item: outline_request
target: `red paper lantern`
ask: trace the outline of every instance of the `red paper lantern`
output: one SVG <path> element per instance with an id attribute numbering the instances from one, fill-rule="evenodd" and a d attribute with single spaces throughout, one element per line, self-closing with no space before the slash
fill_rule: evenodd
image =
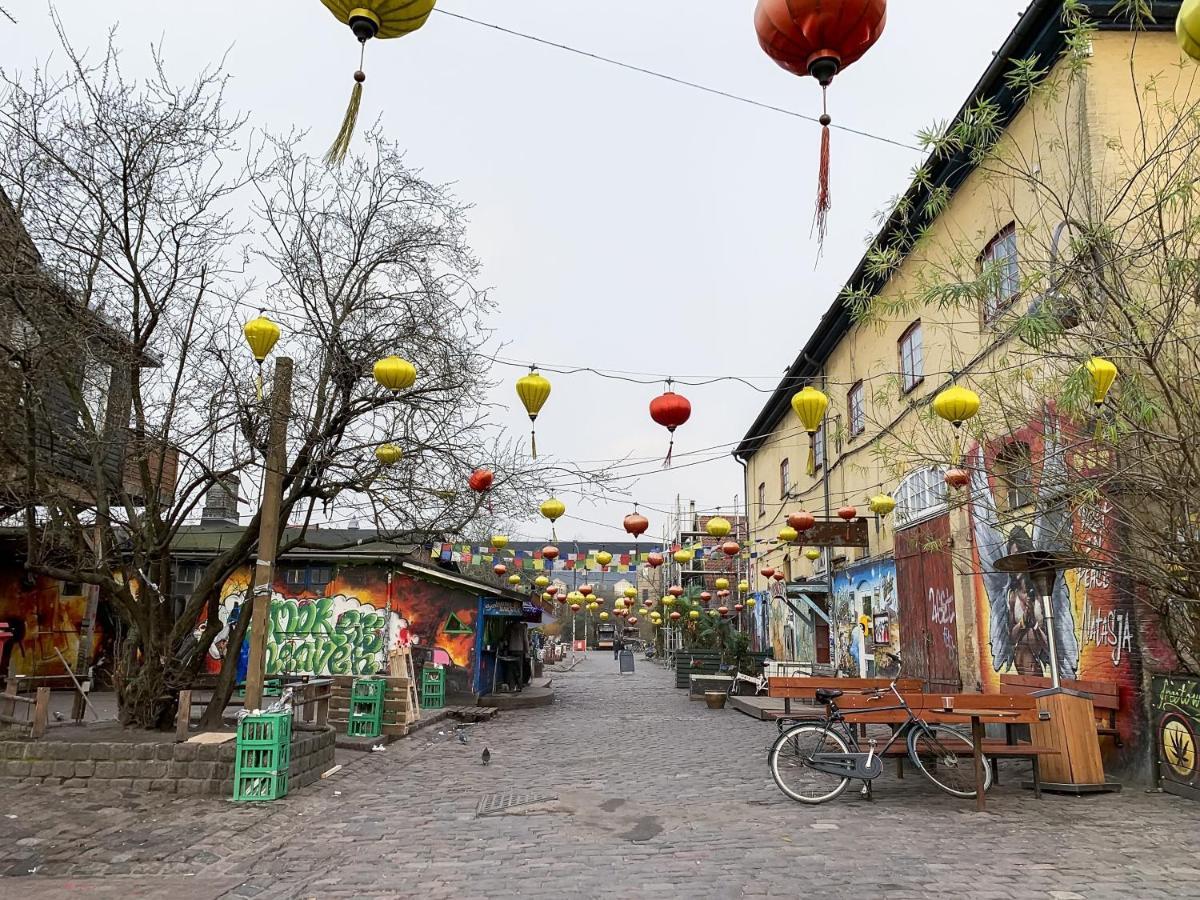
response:
<path id="1" fill-rule="evenodd" d="M 707 605 L 711 601 L 713 596 L 711 592 L 703 591 L 700 595 L 700 600 Z"/>
<path id="2" fill-rule="evenodd" d="M 839 517 L 848 522 L 852 521 L 858 517 L 858 512 L 855 506 L 844 506 L 838 509 L 837 514 Z"/>
<path id="3" fill-rule="evenodd" d="M 488 491 L 492 487 L 494 480 L 494 474 L 491 470 L 484 468 L 478 468 L 473 471 L 468 480 L 468 485 L 473 491 L 481 493 Z"/>
<path id="4" fill-rule="evenodd" d="M 652 568 L 659 568 L 664 562 L 664 558 L 662 554 L 656 552 L 652 552 L 647 555 L 647 564 Z"/>
<path id="5" fill-rule="evenodd" d="M 560 554 L 559 548 L 553 545 L 548 545 L 543 548 L 542 555 L 544 559 L 552 561 L 558 558 Z"/>
<path id="6" fill-rule="evenodd" d="M 637 616 L 629 616 L 628 622 L 631 626 L 637 624 L 639 620 Z"/>
<path id="7" fill-rule="evenodd" d="M 966 470 L 959 468 L 952 468 L 947 471 L 944 476 L 945 483 L 951 487 L 956 488 L 961 488 L 969 484 L 970 478 L 969 474 Z"/>
<path id="8" fill-rule="evenodd" d="M 721 590 L 717 592 L 718 598 L 724 600 L 730 596 L 730 592 L 727 590 Z"/>
<path id="9" fill-rule="evenodd" d="M 681 597 L 684 593 L 684 589 L 680 586 L 675 585 L 667 588 L 667 593 L 676 598 Z"/>
<path id="10" fill-rule="evenodd" d="M 578 588 L 579 593 L 586 597 L 587 597 L 593 593 L 593 589 L 591 585 L 583 585 Z"/>
<path id="11" fill-rule="evenodd" d="M 581 610 L 581 606 L 577 603 L 573 603 L 570 607 L 573 613 L 577 613 Z"/>
<path id="12" fill-rule="evenodd" d="M 635 507 L 634 513 L 627 515 L 623 521 L 624 530 L 636 539 L 642 534 L 646 532 L 649 527 L 649 520 L 644 516 L 637 512 Z"/>
<path id="13" fill-rule="evenodd" d="M 558 586 L 554 585 L 549 585 L 551 586 L 546 587 L 545 592 L 546 593 L 553 597 L 557 594 L 559 590 Z"/>
<path id="14" fill-rule="evenodd" d="M 724 617 L 728 615 L 729 611 L 728 607 L 722 606 L 717 610 L 720 615 Z"/>
<path id="15" fill-rule="evenodd" d="M 818 194 L 816 204 L 816 226 L 821 242 L 825 236 L 830 203 L 829 172 L 831 119 L 824 102 L 826 90 L 837 74 L 863 56 L 880 37 L 886 24 L 886 0 L 758 0 L 755 16 L 755 26 L 761 48 L 784 69 L 796 75 L 814 77 L 822 87 L 823 97 L 822 129 Z"/>
<path id="16" fill-rule="evenodd" d="M 764 578 L 769 579 L 775 575 L 775 569 L 772 567 L 766 567 L 762 569 L 761 568 L 760 573 Z"/>
<path id="17" fill-rule="evenodd" d="M 727 556 L 732 557 L 737 555 L 740 551 L 740 545 L 735 541 L 730 540 L 725 542 L 721 545 L 721 549 Z"/>
<path id="18" fill-rule="evenodd" d="M 745 609 L 744 605 L 740 603 L 736 603 L 734 607 L 735 612 L 740 613 Z"/>
<path id="19" fill-rule="evenodd" d="M 680 612 L 674 611 L 670 613 L 669 618 L 673 621 L 678 621 L 682 617 Z"/>
<path id="20" fill-rule="evenodd" d="M 810 513 L 806 511 L 799 512 L 790 514 L 787 519 L 787 524 L 799 532 L 803 532 L 812 528 L 816 523 L 815 517 Z"/>
<path id="21" fill-rule="evenodd" d="M 666 428 L 671 436 L 668 452 L 664 461 L 664 468 L 670 466 L 673 452 L 673 435 L 676 428 L 686 423 L 691 416 L 691 404 L 686 398 L 670 390 L 672 381 L 668 379 L 666 392 L 651 401 L 649 407 L 651 418 L 658 424 Z"/>
<path id="22" fill-rule="evenodd" d="M 783 572 L 776 572 L 773 577 L 775 581 L 779 582 L 784 581 L 786 576 Z"/>
<path id="23" fill-rule="evenodd" d="M 502 576 L 507 573 L 507 569 L 506 565 L 502 564 L 496 564 L 493 568 L 494 573 L 498 576 Z"/>

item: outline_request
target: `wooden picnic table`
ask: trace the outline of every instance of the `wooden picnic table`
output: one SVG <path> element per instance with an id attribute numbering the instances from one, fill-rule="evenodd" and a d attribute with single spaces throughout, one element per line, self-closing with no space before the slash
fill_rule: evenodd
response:
<path id="1" fill-rule="evenodd" d="M 985 735 L 983 719 L 1010 720 L 1020 718 L 1021 714 L 1015 711 L 995 709 L 990 710 L 949 708 L 943 707 L 932 710 L 937 713 L 970 717 L 973 749 L 973 759 L 976 789 L 976 803 L 977 811 L 982 812 L 986 811 L 984 766 L 983 768 L 983 747 Z"/>

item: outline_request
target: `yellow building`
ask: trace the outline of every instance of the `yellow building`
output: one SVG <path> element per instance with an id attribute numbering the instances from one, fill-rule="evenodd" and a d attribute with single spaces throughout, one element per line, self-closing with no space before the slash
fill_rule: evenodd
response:
<path id="1" fill-rule="evenodd" d="M 902 650 L 905 674 L 925 678 L 930 690 L 998 690 L 1002 675 L 1041 675 L 1044 649 L 1018 586 L 989 568 L 996 556 L 1044 541 L 1052 526 L 1097 530 L 1095 510 L 1078 510 L 1057 522 L 1028 520 L 1036 491 L 1046 491 L 1065 452 L 1062 426 L 1051 412 L 1034 421 L 1009 422 L 996 415 L 962 435 L 931 414 L 931 398 L 953 383 L 973 387 L 985 401 L 1031 392 L 1043 375 L 1026 370 L 1021 320 L 1053 314 L 1069 328 L 1068 311 L 1054 309 L 1053 267 L 1071 240 L 1062 198 L 1095 199 L 1129 164 L 1142 129 L 1170 127 L 1148 119 L 1147 92 L 1177 103 L 1196 102 L 1194 63 L 1182 59 L 1172 30 L 1179 3 L 1152 3 L 1157 20 L 1138 33 L 1110 15 L 1111 2 L 1082 2 L 1095 30 L 1072 31 L 1064 26 L 1062 1 L 1032 3 L 947 129 L 994 138 L 996 153 L 985 157 L 944 141 L 927 163 L 734 452 L 745 465 L 750 532 L 759 567 L 784 572 L 782 583 L 757 576 L 756 591 L 770 593 L 770 638 L 777 658 L 798 660 L 846 674 L 874 673 L 881 649 Z M 1068 572 L 1062 589 L 1064 610 L 1053 623 L 1065 677 L 1106 681 L 1138 693 L 1141 679 L 1139 648 L 1128 624 L 1129 610 L 1114 588 Z M 812 561 L 800 541 L 785 545 L 776 539 L 789 514 L 806 510 L 821 520 L 848 506 L 867 518 L 869 547 L 827 547 Z M 815 447 L 815 474 L 808 474 L 809 438 L 789 402 L 805 384 L 821 389 L 830 401 Z M 1057 88 L 1029 96 L 1011 74 L 1032 58 L 1026 69 Z M 882 520 L 867 511 L 872 495 L 893 496 L 896 512 Z M 947 486 L 944 475 L 959 457 L 971 481 L 961 491 Z M 1131 728 L 1123 705 L 1120 731 Z"/>

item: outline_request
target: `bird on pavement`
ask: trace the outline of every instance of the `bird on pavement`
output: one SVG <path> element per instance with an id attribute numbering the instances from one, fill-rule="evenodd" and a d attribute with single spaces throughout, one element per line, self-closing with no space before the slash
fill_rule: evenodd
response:
<path id="1" fill-rule="evenodd" d="M 482 765 L 487 766 L 489 763 L 491 754 L 489 750 L 486 746 L 482 752 L 481 757 Z"/>
<path id="2" fill-rule="evenodd" d="M 457 734 L 457 738 L 461 744 L 465 745 L 468 743 L 468 739 L 466 733 L 460 730 Z"/>

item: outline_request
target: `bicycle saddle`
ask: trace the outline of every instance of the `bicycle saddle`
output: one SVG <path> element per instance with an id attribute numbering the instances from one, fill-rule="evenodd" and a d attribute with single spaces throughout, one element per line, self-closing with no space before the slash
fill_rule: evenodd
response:
<path id="1" fill-rule="evenodd" d="M 828 703 L 838 697 L 842 696 L 844 692 L 842 690 L 820 688 L 815 691 L 814 697 L 818 703 Z"/>

